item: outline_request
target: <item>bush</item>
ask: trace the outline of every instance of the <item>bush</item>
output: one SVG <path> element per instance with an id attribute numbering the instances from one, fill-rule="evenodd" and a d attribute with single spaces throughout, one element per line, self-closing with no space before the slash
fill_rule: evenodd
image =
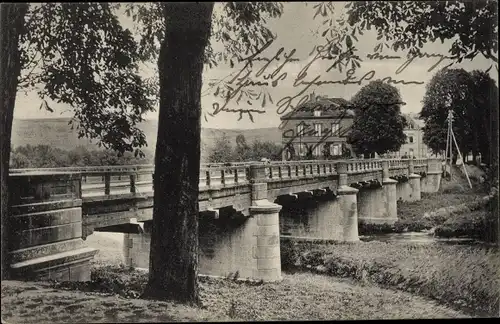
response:
<path id="1" fill-rule="evenodd" d="M 10 168 L 35 168 L 58 167 L 96 166 L 109 165 L 122 165 L 149 164 L 153 163 L 154 152 L 147 149 L 142 149 L 146 156 L 142 158 L 136 156 L 131 152 L 126 152 L 122 155 L 115 151 L 109 150 L 88 150 L 85 147 L 81 146 L 69 151 L 57 148 L 47 145 L 39 145 L 35 146 L 28 145 L 17 147 L 11 151 Z"/>
<path id="2" fill-rule="evenodd" d="M 292 240 L 288 239 L 281 239 L 280 246 L 280 250 L 281 266 L 282 270 L 287 271 L 291 271 L 295 270 L 295 261 L 298 258 L 297 243 Z"/>
<path id="3" fill-rule="evenodd" d="M 75 290 L 90 292 L 98 292 L 113 295 L 119 295 L 126 298 L 138 298 L 142 293 L 148 279 L 148 274 L 122 265 L 120 266 L 105 266 L 91 269 L 91 280 L 86 282 L 53 282 L 53 286 L 56 288 Z"/>
<path id="4" fill-rule="evenodd" d="M 498 315 L 500 299 L 500 254 L 498 250 L 472 246 L 426 245 L 417 245 L 405 243 L 397 243 L 369 242 L 369 243 L 325 245 L 306 243 L 299 243 L 294 246 L 295 251 L 287 255 L 298 255 L 297 260 L 286 260 L 286 262 L 295 264 L 305 269 L 325 268 L 329 274 L 341 277 L 349 277 L 357 280 L 368 281 L 385 286 L 419 294 L 470 312 L 478 312 L 483 315 Z"/>
<path id="5" fill-rule="evenodd" d="M 358 231 L 359 235 L 365 235 L 382 234 L 386 234 L 395 232 L 395 226 L 387 224 L 369 224 L 365 223 L 362 219 L 358 223 Z"/>

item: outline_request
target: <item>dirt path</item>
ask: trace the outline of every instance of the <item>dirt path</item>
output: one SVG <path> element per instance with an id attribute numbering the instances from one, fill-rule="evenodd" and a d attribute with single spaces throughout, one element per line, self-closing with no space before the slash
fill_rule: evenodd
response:
<path id="1" fill-rule="evenodd" d="M 467 315 L 436 304 L 432 301 L 406 293 L 383 289 L 371 286 L 364 286 L 347 281 L 319 275 L 302 273 L 284 275 L 284 280 L 279 283 L 257 285 L 226 280 L 201 279 L 201 293 L 203 304 L 201 308 L 192 307 L 165 302 L 159 302 L 136 299 L 130 299 L 102 294 L 54 289 L 48 283 L 30 283 L 14 281 L 2 281 L 1 301 L 2 323 L 78 323 L 133 322 L 198 321 L 265 320 L 317 320 L 441 318 L 467 317 Z"/>

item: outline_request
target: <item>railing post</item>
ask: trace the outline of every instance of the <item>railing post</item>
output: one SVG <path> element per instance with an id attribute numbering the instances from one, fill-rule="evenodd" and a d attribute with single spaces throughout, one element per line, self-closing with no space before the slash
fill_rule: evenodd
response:
<path id="1" fill-rule="evenodd" d="M 110 187 L 111 177 L 109 173 L 106 173 L 104 177 L 105 187 L 105 195 L 110 195 Z"/>
<path id="2" fill-rule="evenodd" d="M 134 193 L 135 195 L 136 191 L 136 181 L 137 175 L 135 174 L 131 174 L 130 177 L 130 193 Z"/>
<path id="3" fill-rule="evenodd" d="M 209 186 L 210 186 L 211 183 L 210 172 L 208 169 L 206 172 L 206 185 Z"/>
<path id="4" fill-rule="evenodd" d="M 388 179 L 390 178 L 389 167 L 389 161 L 387 160 L 383 160 L 382 162 L 381 160 L 383 176 L 383 180 Z"/>
<path id="5" fill-rule="evenodd" d="M 408 162 L 407 161 L 409 175 L 413 174 L 414 172 L 414 163 L 413 159 L 409 159 Z"/>
<path id="6" fill-rule="evenodd" d="M 224 185 L 225 185 L 225 169 L 223 169 L 219 172 L 221 172 L 221 184 Z"/>

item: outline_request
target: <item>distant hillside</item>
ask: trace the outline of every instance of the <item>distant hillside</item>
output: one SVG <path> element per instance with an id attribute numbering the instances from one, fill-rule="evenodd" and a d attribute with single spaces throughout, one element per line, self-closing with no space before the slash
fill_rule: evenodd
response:
<path id="1" fill-rule="evenodd" d="M 89 149 L 99 149 L 95 141 L 84 138 L 79 139 L 77 131 L 71 129 L 68 118 L 55 118 L 53 119 L 17 119 L 13 121 L 12 140 L 12 146 L 37 145 L 44 144 L 63 149 L 70 150 L 78 146 L 84 146 Z M 216 138 L 226 135 L 234 146 L 237 135 L 242 134 L 246 137 L 247 142 L 250 143 L 257 139 L 263 141 L 270 141 L 280 145 L 281 141 L 281 134 L 278 128 L 265 128 L 240 130 L 234 129 L 221 129 L 203 128 L 201 135 L 201 149 L 202 161 L 206 161 L 208 155 L 215 142 Z M 153 150 L 156 144 L 157 126 L 157 120 L 147 120 L 139 127 L 145 132 L 149 150 Z"/>

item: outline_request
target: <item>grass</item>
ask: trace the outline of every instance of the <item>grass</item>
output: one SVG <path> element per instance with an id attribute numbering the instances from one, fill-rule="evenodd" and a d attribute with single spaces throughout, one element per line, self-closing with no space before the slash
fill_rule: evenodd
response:
<path id="1" fill-rule="evenodd" d="M 394 225 L 382 224 L 370 224 L 360 221 L 358 225 L 360 235 L 383 234 L 388 233 L 419 232 L 424 230 L 428 230 L 444 223 L 448 217 L 439 217 L 425 218 L 423 214 L 432 212 L 444 207 L 464 205 L 467 212 L 472 211 L 477 211 L 482 206 L 479 202 L 483 196 L 476 193 L 459 194 L 461 193 L 444 193 L 440 192 L 435 194 L 426 193 L 422 193 L 422 199 L 414 202 L 402 202 L 398 201 L 397 205 L 398 219 Z"/>
<path id="2" fill-rule="evenodd" d="M 350 280 L 337 279 L 332 277 L 308 273 L 294 274 L 284 274 L 282 282 L 264 284 L 240 282 L 228 279 L 218 279 L 200 278 L 201 307 L 182 305 L 176 303 L 144 300 L 136 298 L 146 283 L 146 273 L 127 269 L 123 267 L 111 266 L 93 270 L 91 283 L 30 283 L 10 281 L 2 281 L 2 322 L 19 323 L 117 322 L 213 321 L 307 320 L 326 320 L 331 319 L 344 320 L 355 319 L 446 318 L 469 317 L 465 313 L 442 306 L 432 301 L 404 292 L 383 289 L 375 286 L 355 284 Z"/>
<path id="3" fill-rule="evenodd" d="M 445 217 L 437 217 L 425 218 L 424 214 L 433 212 L 442 208 L 464 205 L 463 212 L 464 217 L 460 218 L 451 217 L 447 224 L 450 226 L 454 219 L 462 221 L 453 226 L 461 229 L 456 231 L 448 226 L 444 229 L 437 232 L 440 233 L 447 233 L 449 237 L 454 236 L 462 236 L 462 233 L 470 233 L 470 237 L 477 237 L 477 232 L 484 232 L 484 227 L 478 228 L 473 226 L 481 226 L 482 222 L 472 221 L 464 222 L 470 212 L 475 212 L 483 208 L 484 205 L 480 203 L 482 197 L 486 195 L 483 186 L 474 178 L 471 179 L 473 185 L 473 189 L 469 189 L 468 182 L 458 167 L 454 166 L 454 174 L 452 180 L 442 179 L 439 192 L 435 193 L 421 193 L 421 200 L 412 202 L 397 202 L 398 221 L 394 225 L 380 224 L 367 224 L 362 221 L 359 222 L 359 235 L 365 235 L 410 232 L 419 232 L 431 229 L 444 224 L 453 213 Z M 460 227 L 461 223 L 469 225 Z M 477 217 L 479 213 L 475 213 L 474 217 Z"/>
<path id="4" fill-rule="evenodd" d="M 282 258 L 290 258 L 284 261 L 285 269 L 292 264 L 300 269 L 318 269 L 325 273 L 335 276 L 352 278 L 364 282 L 370 282 L 386 287 L 390 287 L 428 297 L 453 307 L 484 316 L 498 316 L 500 299 L 500 254 L 498 250 L 472 246 L 430 245 L 416 245 L 408 243 L 361 242 L 353 244 L 318 244 L 289 242 L 282 245 Z"/>

